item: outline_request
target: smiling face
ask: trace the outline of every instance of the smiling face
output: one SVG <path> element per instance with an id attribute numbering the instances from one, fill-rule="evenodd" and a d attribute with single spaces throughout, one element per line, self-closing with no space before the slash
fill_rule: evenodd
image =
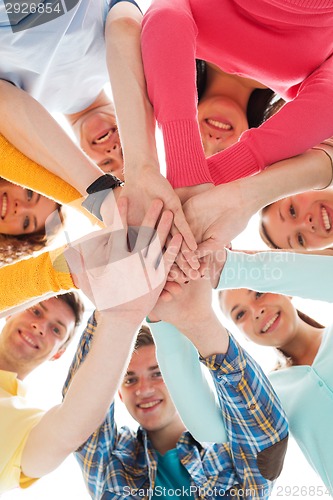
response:
<path id="1" fill-rule="evenodd" d="M 155 345 L 148 345 L 139 348 L 133 355 L 129 365 L 123 382 L 120 388 L 119 393 L 121 399 L 124 403 L 131 416 L 145 429 L 152 432 L 165 430 L 179 424 L 179 416 L 175 407 L 172 402 L 169 394 L 164 382 L 156 360 Z"/>
<path id="2" fill-rule="evenodd" d="M 215 97 L 202 98 L 198 106 L 198 119 L 201 136 L 206 156 L 210 156 L 225 149 L 238 141 L 241 134 L 248 129 L 248 123 L 246 115 L 240 106 L 233 100 L 227 97 L 221 96 L 213 96 Z"/>
<path id="3" fill-rule="evenodd" d="M 45 222 L 48 216 L 58 209 L 55 202 L 33 191 L 26 189 L 1 179 L 0 184 L 0 233 L 10 235 L 18 235 L 35 233 L 45 228 Z"/>
<path id="4" fill-rule="evenodd" d="M 296 311 L 291 302 L 290 298 L 279 294 L 261 293 L 245 289 L 240 289 L 236 290 L 225 290 L 220 296 L 220 302 L 221 308 L 225 315 L 234 322 L 238 329 L 249 339 L 257 344 L 264 346 L 270 346 L 281 348 L 292 340 L 296 336 L 299 319 Z"/>
<path id="5" fill-rule="evenodd" d="M 333 245 L 333 188 L 322 191 L 310 191 L 282 199 L 270 205 L 263 211 L 262 220 L 263 227 L 268 237 L 276 247 L 286 249 L 304 249 L 311 250 L 328 248 Z"/>
<path id="6" fill-rule="evenodd" d="M 79 141 L 81 147 L 90 158 L 97 163 L 100 168 L 106 173 L 111 173 L 122 180 L 124 180 L 123 173 L 123 158 L 118 131 L 114 108 L 112 102 L 104 105 L 96 107 L 84 114 L 77 120 L 73 126 L 73 130 Z"/>
<path id="7" fill-rule="evenodd" d="M 50 359 L 55 359 L 61 355 L 64 350 L 62 347 L 68 339 L 75 326 L 75 316 L 71 307 L 62 300 L 58 298 L 51 298 L 23 311 L 9 317 L 0 335 L 0 363 L 1 369 L 16 372 L 21 380 L 35 368 L 43 362 Z"/>

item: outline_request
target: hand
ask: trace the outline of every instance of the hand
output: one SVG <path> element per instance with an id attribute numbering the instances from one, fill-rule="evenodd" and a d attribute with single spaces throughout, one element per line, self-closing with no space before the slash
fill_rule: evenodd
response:
<path id="1" fill-rule="evenodd" d="M 121 225 L 95 232 L 71 245 L 65 252 L 65 256 L 71 271 L 74 275 L 75 284 L 80 287 L 97 308 L 101 310 L 118 309 L 122 311 L 125 320 L 143 318 L 153 307 L 164 285 L 168 273 L 180 248 L 182 239 L 179 234 L 171 239 L 162 256 L 162 249 L 165 245 L 171 226 L 173 217 L 171 211 L 166 211 L 161 214 L 163 206 L 161 200 L 155 200 L 151 205 L 144 218 L 142 225 L 138 228 L 127 227 L 128 213 L 128 200 L 124 197 L 118 202 Z"/>
<path id="2" fill-rule="evenodd" d="M 122 189 L 121 196 L 125 196 L 130 200 L 129 213 L 129 222 L 132 226 L 141 224 L 144 215 L 152 200 L 157 197 L 163 201 L 165 211 L 169 210 L 174 214 L 173 225 L 173 232 L 178 231 L 182 235 L 187 246 L 192 253 L 197 247 L 193 234 L 185 218 L 180 201 L 172 187 L 164 176 L 160 173 L 156 167 L 147 166 L 145 169 L 140 170 L 140 175 L 128 174 L 125 173 L 125 185 Z"/>

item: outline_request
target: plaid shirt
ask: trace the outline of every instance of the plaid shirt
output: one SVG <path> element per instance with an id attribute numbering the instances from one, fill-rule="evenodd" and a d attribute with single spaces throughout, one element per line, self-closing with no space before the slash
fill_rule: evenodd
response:
<path id="1" fill-rule="evenodd" d="M 193 498 L 228 498 L 226 492 L 230 489 L 237 490 L 240 498 L 255 500 L 264 500 L 269 497 L 273 483 L 262 476 L 263 468 L 270 462 L 271 456 L 267 455 L 273 444 L 283 450 L 280 455 L 284 455 L 288 433 L 288 425 L 281 405 L 268 380 L 254 360 L 230 337 L 229 347 L 226 354 L 218 354 L 201 360 L 209 369 L 213 378 L 222 410 L 229 439 L 228 443 L 197 443 L 189 432 L 184 432 L 177 443 L 179 459 L 190 475 Z M 151 497 L 154 488 L 157 466 L 157 456 L 144 429 L 132 430 L 127 427 L 117 428 L 114 418 L 114 404 L 112 404 L 104 422 L 77 451 L 76 455 L 92 498 L 100 500 L 105 492 L 111 492 L 106 498 L 119 499 L 139 499 Z M 64 388 L 64 395 L 73 376 L 89 351 L 96 325 L 93 315 L 88 322 L 70 369 Z"/>

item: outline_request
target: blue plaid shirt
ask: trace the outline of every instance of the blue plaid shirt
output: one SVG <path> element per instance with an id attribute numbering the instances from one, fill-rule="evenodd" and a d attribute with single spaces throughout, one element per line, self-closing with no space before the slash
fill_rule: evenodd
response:
<path id="1" fill-rule="evenodd" d="M 226 354 L 218 354 L 201 360 L 209 369 L 212 375 L 225 421 L 229 441 L 225 443 L 197 443 L 188 431 L 182 434 L 177 444 L 179 459 L 189 473 L 191 480 L 191 491 L 195 499 L 230 498 L 228 491 L 237 493 L 234 497 L 255 500 L 264 500 L 269 497 L 273 484 L 265 470 L 268 464 L 274 464 L 277 456 L 280 460 L 273 473 L 273 480 L 279 474 L 287 443 L 288 426 L 284 412 L 278 399 L 268 380 L 258 365 L 235 341 L 230 334 L 229 348 Z M 127 427 L 117 428 L 114 418 L 114 404 L 112 404 L 104 422 L 77 451 L 76 455 L 92 498 L 96 499 L 135 499 L 150 498 L 154 488 L 157 466 L 157 456 L 144 429 L 140 428 L 135 432 Z M 89 351 L 97 323 L 92 315 L 83 334 L 64 386 L 64 395 L 73 376 Z M 187 498 L 186 493 L 179 498 Z"/>

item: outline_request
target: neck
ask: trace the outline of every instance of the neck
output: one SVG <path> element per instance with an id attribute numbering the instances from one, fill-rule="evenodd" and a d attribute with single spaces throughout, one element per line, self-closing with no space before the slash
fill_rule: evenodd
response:
<path id="1" fill-rule="evenodd" d="M 24 380 L 25 376 L 29 375 L 30 371 L 26 366 L 25 369 L 16 365 L 15 365 L 8 360 L 3 358 L 4 357 L 0 356 L 0 370 L 16 373 L 19 380 Z"/>
<path id="2" fill-rule="evenodd" d="M 160 453 L 164 454 L 171 449 L 176 448 L 176 445 L 181 435 L 186 429 L 183 423 L 179 417 L 178 417 L 177 421 L 162 429 L 147 432 L 149 438 L 151 442 L 154 449 Z"/>
<path id="3" fill-rule="evenodd" d="M 106 105 L 110 105 L 111 101 L 103 89 L 98 95 L 95 101 L 89 106 L 83 110 L 76 113 L 70 114 L 65 115 L 66 118 L 71 126 L 75 125 L 76 122 L 84 115 L 88 112 L 98 107 Z"/>
<path id="4" fill-rule="evenodd" d="M 284 345 L 280 348 L 284 355 L 291 358 L 293 365 L 312 365 L 313 362 L 318 352 L 322 339 L 324 329 L 311 326 L 300 319 L 296 335 L 292 341 Z"/>
<path id="5" fill-rule="evenodd" d="M 253 91 L 258 88 L 267 88 L 254 80 L 253 80 L 226 73 L 221 70 L 216 66 L 212 64 L 207 64 L 207 82 L 203 98 L 211 97 L 221 95 L 228 97 L 238 103 L 241 108 L 246 112 L 247 107 L 250 96 Z"/>

